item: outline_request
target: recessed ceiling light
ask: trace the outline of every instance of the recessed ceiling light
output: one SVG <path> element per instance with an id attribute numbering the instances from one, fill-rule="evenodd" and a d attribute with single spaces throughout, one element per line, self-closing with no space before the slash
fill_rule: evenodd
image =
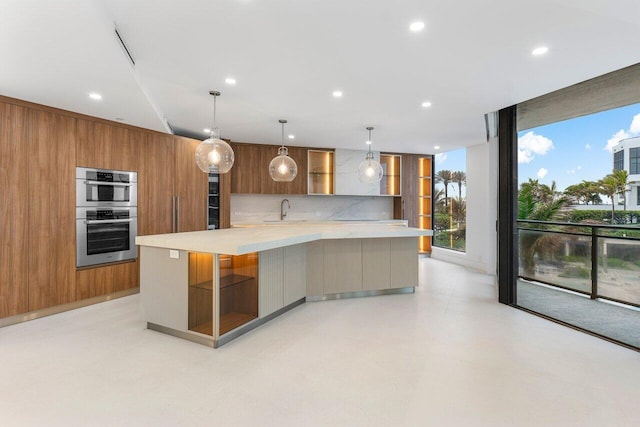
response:
<path id="1" fill-rule="evenodd" d="M 431 107 L 432 103 L 428 101 L 426 101 L 421 103 L 421 106 L 425 108 Z"/>
<path id="2" fill-rule="evenodd" d="M 437 146 L 434 146 L 435 151 L 436 150 L 440 149 L 440 146 L 436 145 Z"/>
<path id="3" fill-rule="evenodd" d="M 423 30 L 425 26 L 424 22 L 420 21 L 416 21 L 416 22 L 411 23 L 409 27 L 410 31 L 414 32 L 418 32 Z"/>
<path id="4" fill-rule="evenodd" d="M 92 99 L 97 100 L 101 100 L 103 96 L 98 93 L 90 93 L 89 96 Z"/>
<path id="5" fill-rule="evenodd" d="M 295 139 L 295 135 L 291 134 L 289 134 L 288 137 L 290 139 Z"/>
<path id="6" fill-rule="evenodd" d="M 212 129 L 207 128 L 203 129 L 203 132 L 208 134 L 209 132 L 210 134 L 211 130 Z"/>
<path id="7" fill-rule="evenodd" d="M 371 145 L 372 143 L 372 141 L 371 140 L 367 140 L 366 143 L 367 145 Z"/>
<path id="8" fill-rule="evenodd" d="M 225 79 L 225 83 L 231 85 L 235 85 L 236 83 L 236 82 L 235 78 L 230 77 Z"/>
<path id="9" fill-rule="evenodd" d="M 532 51 L 532 55 L 537 56 L 543 55 L 547 53 L 549 49 L 545 46 L 541 46 L 536 48 Z"/>
<path id="10" fill-rule="evenodd" d="M 338 98 L 342 97 L 343 94 L 342 91 L 337 90 L 333 92 L 333 97 Z"/>

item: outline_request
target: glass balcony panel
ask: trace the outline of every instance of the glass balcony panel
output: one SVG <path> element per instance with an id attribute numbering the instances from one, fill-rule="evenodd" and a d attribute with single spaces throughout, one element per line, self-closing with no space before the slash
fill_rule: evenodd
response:
<path id="1" fill-rule="evenodd" d="M 635 305 L 640 305 L 640 241 L 614 238 L 598 238 L 598 296 L 607 298 Z"/>
<path id="2" fill-rule="evenodd" d="M 591 293 L 591 236 L 582 236 L 568 235 L 543 231 L 519 230 L 519 250 L 520 254 L 519 267 L 519 275 L 527 279 L 557 286 L 584 293 Z"/>

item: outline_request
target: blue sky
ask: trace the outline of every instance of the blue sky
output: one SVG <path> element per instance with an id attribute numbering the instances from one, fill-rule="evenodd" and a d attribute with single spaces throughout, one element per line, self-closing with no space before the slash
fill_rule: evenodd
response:
<path id="1" fill-rule="evenodd" d="M 440 170 L 462 171 L 466 173 L 466 148 L 456 150 L 437 154 L 436 153 L 434 175 Z M 448 191 L 455 189 L 454 195 L 457 195 L 457 185 L 450 186 Z M 436 188 L 442 188 L 442 184 L 436 183 Z M 466 190 L 463 186 L 463 192 L 462 190 L 463 198 L 466 194 Z"/>
<path id="2" fill-rule="evenodd" d="M 613 162 L 611 148 L 621 139 L 640 135 L 640 103 L 547 125 L 519 132 L 519 153 L 518 172 L 519 184 L 531 178 L 538 179 L 541 183 L 550 184 L 555 179 L 558 190 L 562 190 L 568 186 L 586 180 L 595 181 L 612 172 Z"/>

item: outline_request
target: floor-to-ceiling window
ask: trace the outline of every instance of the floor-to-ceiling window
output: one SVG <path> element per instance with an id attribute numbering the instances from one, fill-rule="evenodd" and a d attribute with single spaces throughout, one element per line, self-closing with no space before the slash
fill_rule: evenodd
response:
<path id="1" fill-rule="evenodd" d="M 434 228 L 433 246 L 465 252 L 466 248 L 466 148 L 437 154 L 435 158 L 435 169 L 434 174 L 435 182 L 433 203 L 434 207 L 433 230 Z"/>
<path id="2" fill-rule="evenodd" d="M 634 66 L 616 72 L 604 79 L 585 82 L 502 111 L 500 165 L 501 171 L 500 242 L 500 301 L 513 305 L 635 348 L 640 349 L 640 211 L 630 204 L 638 172 L 632 159 L 640 145 L 640 92 L 636 90 L 630 95 L 630 88 L 640 88 L 640 66 Z"/>

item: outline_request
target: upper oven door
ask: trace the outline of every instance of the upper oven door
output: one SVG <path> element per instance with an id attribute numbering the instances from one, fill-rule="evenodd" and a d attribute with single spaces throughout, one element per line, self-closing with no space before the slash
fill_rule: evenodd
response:
<path id="1" fill-rule="evenodd" d="M 80 167 L 76 169 L 76 206 L 81 207 L 97 207 L 120 206 L 134 207 L 137 206 L 137 173 L 127 171 L 105 170 L 85 168 Z"/>

